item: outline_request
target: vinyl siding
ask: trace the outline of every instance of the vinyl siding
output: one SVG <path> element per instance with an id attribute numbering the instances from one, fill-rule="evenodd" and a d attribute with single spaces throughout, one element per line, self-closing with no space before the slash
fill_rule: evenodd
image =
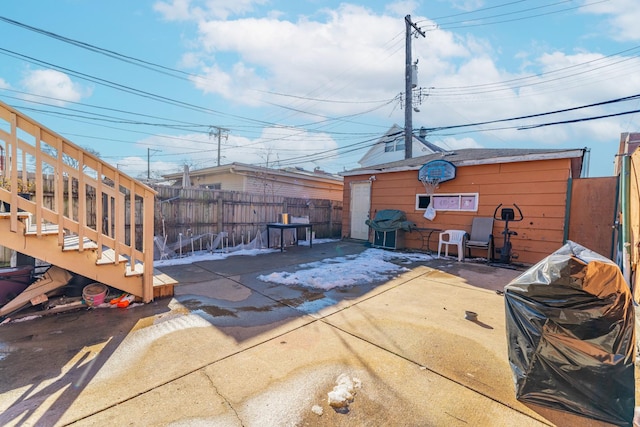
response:
<path id="1" fill-rule="evenodd" d="M 478 193 L 478 212 L 439 211 L 433 222 L 423 218 L 424 210 L 415 210 L 415 195 L 426 193 L 423 185 L 417 178 L 418 170 L 383 173 L 378 173 L 371 189 L 372 218 L 379 209 L 399 209 L 406 212 L 408 220 L 416 223 L 418 227 L 430 227 L 442 229 L 462 229 L 470 232 L 473 218 L 477 216 L 491 217 L 499 204 L 510 208 L 515 202 L 522 210 L 525 219 L 520 222 L 510 222 L 509 228 L 519 234 L 511 239 L 513 251 L 519 255 L 518 262 L 535 263 L 563 245 L 568 179 L 570 175 L 571 159 L 555 159 L 458 167 L 455 179 L 441 184 L 435 193 Z M 343 202 L 344 209 L 348 211 L 350 195 L 348 191 L 350 182 L 369 179 L 368 175 L 344 176 L 345 196 Z M 405 244 L 408 249 L 424 249 L 421 236 L 417 233 L 405 233 Z M 497 247 L 503 246 L 504 221 L 495 221 L 493 229 Z M 348 233 L 350 214 L 346 211 L 343 215 L 343 234 Z M 431 237 L 431 249 L 437 249 L 437 237 Z"/>

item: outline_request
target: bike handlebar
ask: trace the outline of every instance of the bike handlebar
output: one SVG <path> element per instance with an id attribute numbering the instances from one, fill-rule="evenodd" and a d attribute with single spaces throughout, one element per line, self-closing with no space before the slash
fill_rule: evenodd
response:
<path id="1" fill-rule="evenodd" d="M 523 219 L 523 215 L 520 209 L 517 204 L 513 203 L 513 206 L 517 209 L 519 213 L 520 219 L 515 219 L 511 221 L 522 221 Z"/>
<path id="2" fill-rule="evenodd" d="M 520 218 L 518 219 L 515 218 L 510 221 L 514 222 L 518 222 L 524 220 L 523 215 L 521 210 L 517 204 L 513 203 L 513 205 L 517 210 Z M 502 221 L 502 218 L 497 216 L 498 209 L 503 205 L 502 203 L 498 205 L 494 211 L 493 218 L 496 220 Z"/>

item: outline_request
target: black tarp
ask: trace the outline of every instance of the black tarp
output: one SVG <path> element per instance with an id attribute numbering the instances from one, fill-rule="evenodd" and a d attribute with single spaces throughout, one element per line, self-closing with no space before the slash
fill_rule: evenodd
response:
<path id="1" fill-rule="evenodd" d="M 400 210 L 386 209 L 377 212 L 373 220 L 367 220 L 365 221 L 367 225 L 376 231 L 386 232 L 401 229 L 405 231 L 411 231 L 411 228 L 415 228 L 416 224 L 407 220 L 405 212 Z"/>
<path id="2" fill-rule="evenodd" d="M 608 259 L 573 242 L 567 244 L 509 283 L 505 288 L 506 325 L 508 344 L 508 353 L 518 400 L 572 413 L 618 425 L 631 426 L 634 413 L 634 383 L 635 310 L 630 290 L 617 265 Z"/>

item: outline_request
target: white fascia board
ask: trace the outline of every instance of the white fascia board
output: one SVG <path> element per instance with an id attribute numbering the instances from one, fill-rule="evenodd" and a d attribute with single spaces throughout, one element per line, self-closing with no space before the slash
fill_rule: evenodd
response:
<path id="1" fill-rule="evenodd" d="M 571 150 L 556 152 L 538 153 L 516 156 L 511 156 L 464 160 L 455 162 L 455 167 L 491 164 L 522 162 L 544 160 L 550 160 L 568 158 L 582 158 L 584 154 L 584 149 Z M 359 175 L 388 173 L 419 170 L 423 164 L 412 166 L 401 166 L 389 168 L 351 171 L 346 171 L 339 174 L 343 176 L 355 176 Z"/>
<path id="2" fill-rule="evenodd" d="M 468 160 L 462 161 L 457 164 L 461 166 L 466 165 L 486 164 L 499 163 L 508 163 L 532 161 L 561 159 L 568 158 L 581 158 L 584 154 L 584 149 L 576 149 L 567 151 L 540 153 L 534 153 L 526 155 L 516 156 L 508 156 L 477 160 Z"/>
<path id="3" fill-rule="evenodd" d="M 368 174 L 371 175 L 380 173 L 395 172 L 398 170 L 384 169 L 367 169 L 367 170 L 345 171 L 338 173 L 342 176 L 353 176 L 364 175 Z M 405 167 L 404 170 L 409 170 L 411 169 Z"/>

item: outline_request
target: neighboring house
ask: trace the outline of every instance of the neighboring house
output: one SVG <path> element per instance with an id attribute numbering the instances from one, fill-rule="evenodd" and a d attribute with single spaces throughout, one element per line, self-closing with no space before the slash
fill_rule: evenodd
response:
<path id="1" fill-rule="evenodd" d="M 404 129 L 394 124 L 385 135 L 376 142 L 358 162 L 362 167 L 366 167 L 401 160 L 405 158 L 405 138 Z M 418 135 L 413 134 L 412 157 L 418 157 L 433 153 L 446 151 L 445 150 L 426 140 L 426 130 L 421 128 Z"/>
<path id="2" fill-rule="evenodd" d="M 397 209 L 405 212 L 408 220 L 414 222 L 419 228 L 471 230 L 473 217 L 492 217 L 498 206 L 512 207 L 514 203 L 520 207 L 524 216 L 524 221 L 509 223 L 509 229 L 518 233 L 511 238 L 513 253 L 518 255 L 517 263 L 535 263 L 562 246 L 568 238 L 573 240 L 607 256 L 611 245 L 611 220 L 614 214 L 615 194 L 615 181 L 609 179 L 594 192 L 582 189 L 587 184 L 594 188 L 601 183 L 597 178 L 589 178 L 575 182 L 581 175 L 586 149 L 462 149 L 450 152 L 445 152 L 342 172 L 344 178 L 343 237 L 367 240 L 373 238 L 365 221 L 374 218 L 377 211 L 385 209 Z M 430 221 L 424 216 L 429 199 L 422 182 L 418 180 L 418 171 L 424 164 L 437 159 L 446 160 L 455 166 L 455 179 L 441 183 L 434 193 L 434 200 L 452 202 L 444 209 L 436 207 L 436 216 Z M 588 198 L 593 197 L 598 203 L 591 206 L 580 205 L 574 209 L 579 212 L 596 212 L 598 217 L 585 224 L 586 232 L 569 226 L 572 204 L 572 189 L 577 188 Z M 437 250 L 438 231 L 427 241 L 422 232 L 405 232 L 403 246 L 409 249 Z M 496 219 L 493 230 L 496 248 L 501 248 L 503 244 L 505 222 Z M 601 230 L 603 234 L 592 236 L 594 229 Z M 594 221 L 601 221 L 605 225 L 597 227 Z M 476 251 L 473 256 L 487 256 Z M 589 238 L 589 242 L 580 241 Z"/>
<path id="3" fill-rule="evenodd" d="M 621 166 L 621 159 L 626 155 L 632 155 L 640 145 L 640 133 L 632 133 L 624 132 L 626 133 L 621 133 L 620 137 L 618 153 L 617 154 L 614 165 L 614 175 L 619 177 Z"/>
<path id="4" fill-rule="evenodd" d="M 299 168 L 272 169 L 234 162 L 226 165 L 190 171 L 187 176 L 190 186 L 218 190 L 244 192 L 256 194 L 299 198 L 320 199 L 339 201 L 343 198 L 343 177 L 327 173 L 320 170 L 309 171 Z M 185 172 L 163 175 L 166 180 L 173 180 L 175 186 L 183 186 Z"/>

